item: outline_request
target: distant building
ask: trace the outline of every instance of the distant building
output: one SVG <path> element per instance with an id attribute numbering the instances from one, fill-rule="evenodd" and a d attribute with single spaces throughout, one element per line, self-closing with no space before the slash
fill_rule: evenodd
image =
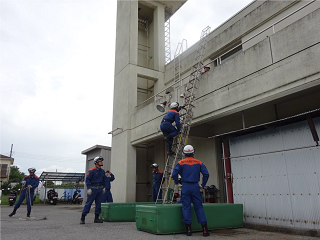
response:
<path id="1" fill-rule="evenodd" d="M 10 166 L 13 165 L 14 161 L 14 158 L 9 157 L 4 155 L 0 155 L 0 167 L 1 171 L 0 180 L 1 182 L 5 182 L 9 181 L 10 170 Z"/>

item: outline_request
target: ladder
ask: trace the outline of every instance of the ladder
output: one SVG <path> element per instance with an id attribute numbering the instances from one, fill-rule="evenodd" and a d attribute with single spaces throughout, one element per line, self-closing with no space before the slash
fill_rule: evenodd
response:
<path id="1" fill-rule="evenodd" d="M 180 120 L 181 126 L 180 134 L 175 137 L 173 143 L 172 150 L 175 154 L 171 156 L 168 155 L 167 158 L 164 172 L 157 198 L 156 203 L 161 202 L 165 204 L 173 203 L 174 193 L 176 187 L 172 178 L 173 167 L 174 168 L 177 161 L 183 159 L 182 151 L 187 142 L 193 116 L 193 110 L 194 106 L 193 103 L 196 97 L 195 94 L 196 90 L 199 86 L 199 82 L 201 78 L 201 71 L 203 67 L 203 56 L 207 41 L 206 37 L 210 32 L 211 27 L 207 26 L 206 28 L 202 30 L 197 50 L 195 54 L 195 58 L 194 63 L 191 69 L 191 72 L 188 83 L 187 83 L 185 88 L 184 105 L 183 112 L 180 116 Z M 162 194 L 163 198 L 159 198 L 160 191 L 163 190 Z"/>

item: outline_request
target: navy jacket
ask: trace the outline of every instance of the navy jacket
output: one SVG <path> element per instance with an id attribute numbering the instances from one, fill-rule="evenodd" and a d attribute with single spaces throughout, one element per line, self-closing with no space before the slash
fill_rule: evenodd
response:
<path id="1" fill-rule="evenodd" d="M 201 185 L 203 188 L 206 184 L 208 180 L 209 176 L 209 174 L 205 165 L 200 161 L 192 157 L 187 157 L 186 159 L 180 160 L 174 169 L 172 174 L 172 178 L 173 178 L 176 184 L 178 184 L 178 174 L 182 175 L 181 176 L 182 184 L 183 182 L 194 183 L 198 183 L 200 180 L 200 174 L 201 172 L 203 176 Z"/>
<path id="2" fill-rule="evenodd" d="M 178 111 L 177 111 L 174 109 L 170 109 L 164 117 L 163 116 L 162 122 L 170 122 L 172 124 L 174 122 L 176 123 L 176 127 L 179 132 L 181 127 L 180 122 L 180 117 Z M 182 108 L 179 108 L 179 112 L 180 110 Z"/>
<path id="3" fill-rule="evenodd" d="M 153 171 L 153 184 L 161 184 L 161 181 L 163 176 L 163 172 L 159 170 L 156 172 L 157 171 Z"/>
<path id="4" fill-rule="evenodd" d="M 86 179 L 86 183 L 87 189 L 90 189 L 92 185 L 93 186 L 105 186 L 106 176 L 105 178 L 105 173 L 104 169 L 95 167 L 93 167 L 88 171 Z"/>
<path id="5" fill-rule="evenodd" d="M 105 185 L 105 189 L 108 190 L 112 189 L 111 188 L 111 186 L 110 182 L 114 181 L 115 178 L 113 174 L 109 174 L 112 175 L 110 177 L 106 177 Z"/>
<path id="6" fill-rule="evenodd" d="M 37 188 L 39 184 L 39 177 L 35 175 L 32 176 L 28 175 L 26 176 L 20 181 L 20 184 L 22 184 L 21 182 L 24 181 L 26 181 L 25 187 L 28 187 L 26 186 L 30 185 L 33 187 L 29 190 L 34 191 L 35 189 L 36 188 Z"/>

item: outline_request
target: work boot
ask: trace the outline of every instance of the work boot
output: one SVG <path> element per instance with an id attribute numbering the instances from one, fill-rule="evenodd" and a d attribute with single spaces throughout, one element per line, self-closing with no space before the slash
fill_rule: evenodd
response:
<path id="1" fill-rule="evenodd" d="M 8 217 L 11 217 L 16 214 L 16 210 L 18 209 L 14 209 L 12 213 L 8 215 L 10 216 Z"/>
<path id="2" fill-rule="evenodd" d="M 95 223 L 103 223 L 103 221 L 99 219 L 99 214 L 95 214 L 94 224 Z"/>
<path id="3" fill-rule="evenodd" d="M 210 236 L 210 234 L 207 228 L 207 224 L 202 224 L 203 234 L 204 237 Z"/>
<path id="4" fill-rule="evenodd" d="M 192 235 L 191 228 L 191 224 L 185 224 L 186 226 L 186 234 L 187 236 L 191 236 Z"/>
<path id="5" fill-rule="evenodd" d="M 81 216 L 80 224 L 85 224 L 85 215 L 83 213 Z"/>
<path id="6" fill-rule="evenodd" d="M 31 217 L 30 216 L 31 211 L 28 211 L 27 213 L 27 217 Z"/>

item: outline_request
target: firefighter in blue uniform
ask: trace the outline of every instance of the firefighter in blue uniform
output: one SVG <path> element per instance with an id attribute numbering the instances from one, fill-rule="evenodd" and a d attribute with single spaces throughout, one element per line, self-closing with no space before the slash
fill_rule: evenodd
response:
<path id="1" fill-rule="evenodd" d="M 160 188 L 162 179 L 163 175 L 163 172 L 158 169 L 158 164 L 155 163 L 151 165 L 153 176 L 153 189 L 152 193 L 153 201 L 156 202 L 157 198 L 162 199 L 162 188 L 161 190 Z M 159 192 L 159 188 L 160 190 L 160 192 Z M 158 194 L 159 193 L 159 197 Z"/>
<path id="2" fill-rule="evenodd" d="M 32 201 L 34 194 L 34 190 L 38 187 L 39 183 L 39 177 L 35 175 L 36 169 L 34 168 L 29 168 L 28 171 L 29 171 L 29 175 L 25 176 L 20 182 L 22 185 L 23 190 L 22 191 L 20 194 L 19 200 L 17 202 L 14 207 L 14 208 L 13 212 L 8 216 L 12 217 L 15 214 L 17 210 L 20 206 L 22 202 L 23 202 L 25 198 L 27 202 L 27 217 L 30 217 Z"/>
<path id="3" fill-rule="evenodd" d="M 181 175 L 182 184 L 181 195 L 182 211 L 183 217 L 183 221 L 186 225 L 186 232 L 187 236 L 191 236 L 192 233 L 191 228 L 191 203 L 193 203 L 194 208 L 197 218 L 198 222 L 202 225 L 203 232 L 203 236 L 209 236 L 210 234 L 207 229 L 207 220 L 203 208 L 202 202 L 203 200 L 200 191 L 199 180 L 200 182 L 200 172 L 203 176 L 201 185 L 204 189 L 209 177 L 209 174 L 205 165 L 200 161 L 194 158 L 194 148 L 190 145 L 186 145 L 183 150 L 186 158 L 178 162 L 173 171 L 172 177 L 177 185 L 178 183 L 178 174 Z"/>
<path id="4" fill-rule="evenodd" d="M 102 223 L 103 221 L 99 219 L 99 215 L 101 214 L 101 206 L 102 196 L 105 192 L 105 183 L 106 179 L 105 172 L 101 167 L 103 166 L 103 157 L 99 156 L 94 158 L 93 163 L 96 165 L 88 171 L 86 178 L 87 194 L 87 201 L 83 209 L 80 224 L 85 224 L 85 218 L 86 216 L 89 212 L 93 201 L 95 201 L 95 216 L 94 223 Z"/>
<path id="5" fill-rule="evenodd" d="M 113 174 L 108 170 L 106 171 L 105 172 L 106 179 L 105 186 L 105 192 L 102 197 L 102 203 L 107 203 L 105 202 L 112 203 L 113 201 L 112 195 L 110 189 L 111 191 L 111 184 L 110 182 L 114 181 L 115 178 Z"/>
<path id="6" fill-rule="evenodd" d="M 170 109 L 165 116 L 164 116 L 160 125 L 160 128 L 164 136 L 165 141 L 167 141 L 167 145 L 168 153 L 169 155 L 173 155 L 174 153 L 172 150 L 173 138 L 179 134 L 181 126 L 180 123 L 180 117 L 178 112 L 180 111 L 182 107 L 179 107 L 179 103 L 175 102 L 174 102 L 170 104 Z M 176 125 L 176 127 L 175 128 L 172 124 L 174 121 Z"/>

